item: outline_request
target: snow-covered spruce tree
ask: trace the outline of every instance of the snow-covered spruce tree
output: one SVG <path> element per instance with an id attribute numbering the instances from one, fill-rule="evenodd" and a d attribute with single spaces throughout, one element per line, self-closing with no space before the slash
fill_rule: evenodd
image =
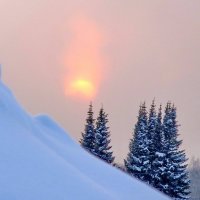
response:
<path id="1" fill-rule="evenodd" d="M 108 121 L 108 116 L 104 111 L 103 106 L 100 110 L 99 115 L 96 122 L 95 136 L 95 140 L 94 153 L 96 156 L 108 163 L 112 163 L 114 161 L 113 152 L 110 151 L 111 148 L 110 143 L 111 140 L 109 139 L 110 135 L 109 128 L 107 125 Z"/>
<path id="2" fill-rule="evenodd" d="M 152 170 L 152 178 L 153 176 L 152 186 L 156 188 L 161 191 L 163 191 L 162 182 L 163 182 L 162 177 L 163 173 L 165 170 L 165 166 L 164 166 L 166 158 L 166 154 L 165 149 L 166 142 L 163 131 L 162 122 L 162 106 L 160 105 L 157 117 L 157 121 L 156 125 L 155 134 L 153 140 L 154 145 L 155 149 L 154 159 L 153 159 L 151 168 Z"/>
<path id="3" fill-rule="evenodd" d="M 93 117 L 93 108 L 92 103 L 90 103 L 88 112 L 88 116 L 86 120 L 86 123 L 84 132 L 82 134 L 82 139 L 80 140 L 81 146 L 85 148 L 88 151 L 92 153 L 94 153 L 95 139 L 95 128 L 94 124 L 95 120 Z"/>
<path id="4" fill-rule="evenodd" d="M 160 182 L 161 189 L 164 193 L 168 195 L 174 199 L 181 200 L 189 199 L 189 194 L 190 182 L 188 177 L 187 166 L 186 161 L 187 161 L 184 150 L 179 150 L 180 145 L 182 144 L 182 140 L 178 140 L 178 125 L 176 119 L 176 108 L 169 103 L 167 103 L 165 114 L 163 121 L 163 130 L 164 136 L 166 140 L 166 144 L 164 146 L 164 151 L 166 155 L 165 161 L 163 165 L 163 171 L 161 183 Z"/>
<path id="5" fill-rule="evenodd" d="M 152 164 L 155 159 L 155 157 L 157 150 L 155 145 L 156 145 L 155 141 L 153 140 L 156 140 L 155 136 L 156 132 L 157 122 L 157 116 L 155 108 L 155 100 L 153 100 L 149 113 L 147 134 L 148 141 L 149 159 L 150 163 L 149 170 L 148 172 L 150 176 L 151 176 L 149 180 L 149 184 L 153 185 L 154 180 L 155 172 L 153 168 Z"/>
<path id="6" fill-rule="evenodd" d="M 147 113 L 145 103 L 143 103 L 140 107 L 139 111 L 138 120 L 135 126 L 134 132 L 133 139 L 131 139 L 129 146 L 129 152 L 125 161 L 124 159 L 126 170 L 129 174 L 134 176 L 139 179 L 149 183 L 150 181 L 151 176 L 148 174 L 150 165 L 149 158 L 148 142 L 147 133 L 148 129 L 147 124 L 148 119 L 147 118 Z"/>

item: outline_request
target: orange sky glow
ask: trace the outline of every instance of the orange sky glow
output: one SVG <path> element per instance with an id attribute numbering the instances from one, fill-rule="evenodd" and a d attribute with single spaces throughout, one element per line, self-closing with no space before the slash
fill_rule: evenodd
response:
<path id="1" fill-rule="evenodd" d="M 67 69 L 65 84 L 65 95 L 69 96 L 81 98 L 94 99 L 98 91 L 102 77 L 101 69 L 104 64 L 104 59 L 101 52 L 102 48 L 103 38 L 102 34 L 99 28 L 95 22 L 85 17 L 81 16 L 82 17 L 77 17 L 70 21 L 69 26 L 69 30 L 71 34 L 71 41 L 69 47 L 67 51 L 66 64 L 66 71 Z"/>

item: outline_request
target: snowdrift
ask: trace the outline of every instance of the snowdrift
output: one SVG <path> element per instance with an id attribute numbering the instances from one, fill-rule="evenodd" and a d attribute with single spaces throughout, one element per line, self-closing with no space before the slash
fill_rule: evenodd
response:
<path id="1" fill-rule="evenodd" d="M 139 200 L 167 200 L 168 198 L 155 190 L 94 157 L 81 148 L 78 144 L 71 139 L 69 135 L 50 118 L 47 116 L 41 116 L 33 117 L 24 111 L 24 110 L 17 102 L 9 89 L 0 81 L 0 199 L 5 200 L 96 200 L 130 200 L 134 199 Z"/>

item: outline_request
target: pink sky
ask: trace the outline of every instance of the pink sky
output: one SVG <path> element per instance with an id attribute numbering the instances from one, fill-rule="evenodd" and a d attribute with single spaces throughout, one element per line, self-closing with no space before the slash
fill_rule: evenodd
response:
<path id="1" fill-rule="evenodd" d="M 3 66 L 3 80 L 8 84 L 24 107 L 33 114 L 44 113 L 50 114 L 56 120 L 78 141 L 84 128 L 85 121 L 89 100 L 75 99 L 65 95 L 64 82 L 68 74 L 68 69 L 64 61 L 70 49 L 71 42 L 74 35 L 69 26 L 69 21 L 76 16 L 84 16 L 97 26 L 104 36 L 99 53 L 101 60 L 101 66 L 97 66 L 100 74 L 103 78 L 99 85 L 96 97 L 94 101 L 95 112 L 96 116 L 102 103 L 109 116 L 113 149 L 119 161 L 127 155 L 129 140 L 131 138 L 140 102 L 145 100 L 149 105 L 155 96 L 157 104 L 165 103 L 169 100 L 175 103 L 178 109 L 178 120 L 181 125 L 180 130 L 181 137 L 184 141 L 183 146 L 187 151 L 188 156 L 200 156 L 200 148 L 199 143 L 200 135 L 199 131 L 200 113 L 200 0 L 143 0 L 139 1 L 129 0 L 111 0 L 107 1 L 97 0 L 75 0 L 71 1 L 65 0 L 54 1 L 50 0 L 37 0 L 33 1 L 27 0 L 14 1 L 8 0 L 0 0 L 0 62 Z"/>

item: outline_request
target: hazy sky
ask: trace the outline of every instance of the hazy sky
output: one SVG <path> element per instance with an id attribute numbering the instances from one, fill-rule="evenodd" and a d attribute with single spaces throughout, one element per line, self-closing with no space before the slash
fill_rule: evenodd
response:
<path id="1" fill-rule="evenodd" d="M 94 104 L 95 115 L 97 115 L 102 103 L 109 116 L 113 150 L 117 156 L 117 160 L 121 160 L 128 153 L 128 146 L 136 120 L 138 109 L 140 102 L 146 100 L 148 107 L 155 96 L 157 104 L 165 104 L 169 99 L 178 107 L 178 120 L 181 125 L 180 130 L 181 137 L 184 141 L 183 146 L 187 151 L 188 156 L 200 156 L 200 148 L 199 144 L 200 136 L 199 126 L 200 122 L 200 0 L 194 0 L 122 0 L 56 0 L 17 0 L 0 0 L 0 62 L 3 66 L 3 79 L 13 91 L 21 104 L 34 115 L 40 113 L 46 113 L 50 115 L 64 127 L 72 137 L 78 140 L 84 128 L 86 114 L 90 100 L 67 92 L 70 80 L 84 75 L 94 83 L 95 97 L 91 97 Z"/>

